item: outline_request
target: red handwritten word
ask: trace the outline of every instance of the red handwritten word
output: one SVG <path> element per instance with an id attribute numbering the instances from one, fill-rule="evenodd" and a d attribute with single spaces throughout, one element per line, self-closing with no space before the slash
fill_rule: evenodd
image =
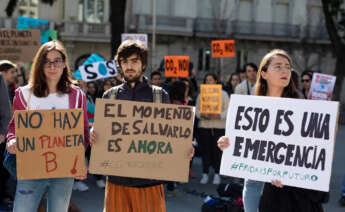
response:
<path id="1" fill-rule="evenodd" d="M 45 158 L 46 164 L 46 171 L 47 173 L 55 171 L 57 169 L 56 154 L 53 152 L 46 152 L 42 154 Z M 50 159 L 48 159 L 50 155 L 51 156 L 53 157 Z M 51 165 L 48 164 L 50 164 L 53 163 L 51 167 Z"/>
<path id="2" fill-rule="evenodd" d="M 69 147 L 83 145 L 84 139 L 82 135 L 74 134 L 76 135 L 58 136 L 53 136 L 43 135 L 39 137 L 39 139 L 41 143 L 41 147 L 42 149 L 47 148 L 49 149 L 59 147 L 63 148 L 64 147 Z"/>

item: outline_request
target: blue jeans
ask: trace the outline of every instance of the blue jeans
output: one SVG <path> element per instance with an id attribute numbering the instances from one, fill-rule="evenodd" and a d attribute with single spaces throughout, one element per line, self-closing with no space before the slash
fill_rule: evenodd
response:
<path id="1" fill-rule="evenodd" d="M 47 191 L 47 212 L 67 212 L 71 196 L 74 179 L 72 178 L 52 178 L 50 179 L 24 180 L 18 180 L 17 185 L 15 197 L 14 206 L 13 212 L 32 212 L 37 211 L 40 202 L 44 193 Z"/>
<path id="2" fill-rule="evenodd" d="M 264 183 L 262 182 L 251 180 L 246 179 L 244 183 L 243 196 L 243 200 L 245 212 L 256 212 L 258 211 L 259 203 Z"/>

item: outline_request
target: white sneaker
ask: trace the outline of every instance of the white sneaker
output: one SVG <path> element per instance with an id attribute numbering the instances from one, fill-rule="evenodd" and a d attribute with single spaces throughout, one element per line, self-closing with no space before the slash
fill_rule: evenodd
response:
<path id="1" fill-rule="evenodd" d="M 208 174 L 204 173 L 203 172 L 202 177 L 200 181 L 201 184 L 207 184 L 208 182 Z"/>
<path id="2" fill-rule="evenodd" d="M 100 188 L 105 188 L 106 185 L 104 180 L 102 179 L 100 179 L 96 181 L 96 185 Z"/>
<path id="3" fill-rule="evenodd" d="M 90 190 L 89 189 L 89 188 L 86 184 L 81 181 L 76 181 L 75 183 L 74 181 L 73 190 L 83 191 L 82 192 Z"/>
<path id="4" fill-rule="evenodd" d="M 215 174 L 213 180 L 213 184 L 219 185 L 221 182 L 221 178 L 219 174 Z"/>

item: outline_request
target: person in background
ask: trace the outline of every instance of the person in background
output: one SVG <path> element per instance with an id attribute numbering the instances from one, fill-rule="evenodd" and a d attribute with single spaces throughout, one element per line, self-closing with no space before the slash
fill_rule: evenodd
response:
<path id="1" fill-rule="evenodd" d="M 188 98 L 186 101 L 186 96 L 187 88 L 186 84 L 183 81 L 179 80 L 178 80 L 171 85 L 169 96 L 171 104 L 182 105 L 187 105 L 188 103 Z M 167 197 L 177 196 L 176 195 L 176 193 L 174 192 L 176 185 L 176 183 L 174 182 L 167 182 L 167 193 L 166 191 Z"/>
<path id="2" fill-rule="evenodd" d="M 60 109 L 81 108 L 84 112 L 84 144 L 86 149 L 89 143 L 89 137 L 86 108 L 86 97 L 79 87 L 74 86 L 71 76 L 66 50 L 61 42 L 55 40 L 46 43 L 41 46 L 37 52 L 32 64 L 31 73 L 28 86 L 19 87 L 16 91 L 13 103 L 14 111 L 19 110 L 33 110 L 38 109 L 43 110 Z M 37 211 L 38 206 L 44 193 L 47 192 L 47 211 L 52 212 L 67 212 L 73 186 L 74 178 L 51 178 L 47 179 L 18 180 L 17 183 L 13 212 L 32 212 Z M 9 153 L 16 154 L 17 148 L 14 118 L 13 116 L 9 125 L 7 137 L 7 149 Z M 82 179 L 86 179 L 86 172 L 85 175 L 76 177 Z"/>
<path id="3" fill-rule="evenodd" d="M 94 104 L 95 104 L 98 93 L 98 86 L 96 82 L 92 81 L 93 82 L 88 82 L 87 85 L 87 95 L 89 95 L 92 99 Z"/>
<path id="4" fill-rule="evenodd" d="M 23 86 L 27 84 L 26 74 L 25 73 L 25 69 L 22 67 L 21 67 L 17 69 L 16 87 L 17 88 L 21 86 Z"/>
<path id="5" fill-rule="evenodd" d="M 102 97 L 104 93 L 112 87 L 116 85 L 114 84 L 113 84 L 111 79 L 107 78 L 109 79 L 106 79 L 103 81 L 102 88 L 100 91 L 99 95 L 97 96 L 100 98 Z"/>
<path id="6" fill-rule="evenodd" d="M 158 71 L 153 71 L 150 75 L 150 81 L 151 85 L 155 85 L 156 86 L 161 87 L 162 85 L 161 73 Z"/>
<path id="7" fill-rule="evenodd" d="M 308 99 L 309 90 L 311 85 L 312 77 L 313 73 L 310 71 L 304 71 L 301 75 L 302 91 L 302 93 L 305 99 Z"/>
<path id="8" fill-rule="evenodd" d="M 190 62 L 189 67 L 189 77 L 188 79 L 190 80 L 192 89 L 194 94 L 197 93 L 198 91 L 198 85 L 196 77 L 196 71 L 192 62 Z M 195 101 L 195 95 L 193 95 L 192 99 L 193 98 Z"/>
<path id="9" fill-rule="evenodd" d="M 236 86 L 234 94 L 248 95 L 251 95 L 253 91 L 254 86 L 256 81 L 257 70 L 258 70 L 256 65 L 253 63 L 247 63 L 245 66 L 245 71 L 247 78 L 246 80 L 242 81 L 241 82 L 241 83 Z"/>
<path id="10" fill-rule="evenodd" d="M 240 75 L 239 74 L 235 72 L 236 73 L 232 73 L 229 78 L 226 84 L 225 89 L 229 96 L 230 97 L 234 92 L 236 87 L 241 81 Z"/>
<path id="11" fill-rule="evenodd" d="M 186 86 L 185 99 L 187 103 L 188 101 L 188 105 L 193 106 L 195 106 L 195 92 L 193 84 L 188 78 L 180 78 L 180 81 L 184 82 Z"/>
<path id="12" fill-rule="evenodd" d="M 10 113 L 11 109 L 10 106 L 10 102 L 8 94 L 8 90 L 5 82 L 3 78 L 1 72 L 0 74 L 0 211 L 10 211 L 9 202 L 12 198 L 6 191 L 7 191 L 7 183 L 9 179 L 10 176 L 7 170 L 3 165 L 3 161 L 4 159 L 3 155 L 6 148 L 6 143 L 5 139 L 7 132 L 8 125 L 11 117 Z"/>
<path id="13" fill-rule="evenodd" d="M 10 101 L 12 105 L 13 102 L 14 94 L 16 78 L 17 78 L 17 65 L 12 62 L 8 60 L 1 60 L 0 63 L 0 71 L 2 74 L 4 80 L 8 89 Z"/>
<path id="14" fill-rule="evenodd" d="M 209 169 L 211 165 L 214 170 L 213 184 L 221 184 L 221 178 L 219 174 L 220 164 L 222 152 L 218 149 L 217 144 L 217 139 L 221 136 L 225 134 L 225 125 L 227 110 L 228 109 L 229 97 L 226 92 L 222 89 L 221 114 L 202 114 L 200 108 L 200 94 L 197 98 L 196 105 L 196 115 L 199 119 L 198 128 L 198 134 L 197 139 L 199 148 L 201 152 L 202 162 L 203 166 L 203 170 L 202 177 L 200 181 L 201 184 L 206 184 L 209 180 Z M 219 84 L 218 77 L 214 74 L 205 74 L 204 80 L 204 84 Z"/>
<path id="15" fill-rule="evenodd" d="M 240 79 L 241 83 L 242 82 L 247 79 L 247 77 L 246 70 L 242 69 L 241 69 L 236 73 L 239 73 Z"/>

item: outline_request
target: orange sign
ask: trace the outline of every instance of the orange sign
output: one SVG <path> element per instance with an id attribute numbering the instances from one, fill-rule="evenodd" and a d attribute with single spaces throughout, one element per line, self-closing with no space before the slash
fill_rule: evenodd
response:
<path id="1" fill-rule="evenodd" d="M 216 40 L 212 41 L 212 57 L 214 58 L 231 57 L 235 57 L 235 41 L 233 40 Z"/>
<path id="2" fill-rule="evenodd" d="M 222 86 L 219 84 L 201 84 L 200 87 L 200 110 L 201 114 L 220 114 L 221 112 L 222 98 Z"/>
<path id="3" fill-rule="evenodd" d="M 165 56 L 164 59 L 165 73 L 165 77 L 188 77 L 189 75 L 189 56 Z"/>
<path id="4" fill-rule="evenodd" d="M 17 162 L 17 178 L 21 180 L 26 179 L 32 179 L 55 178 L 83 176 L 86 172 L 84 152 L 84 130 L 83 111 L 80 109 L 64 109 L 62 110 L 29 110 L 15 111 L 15 129 L 17 144 L 17 152 L 16 156 Z"/>

